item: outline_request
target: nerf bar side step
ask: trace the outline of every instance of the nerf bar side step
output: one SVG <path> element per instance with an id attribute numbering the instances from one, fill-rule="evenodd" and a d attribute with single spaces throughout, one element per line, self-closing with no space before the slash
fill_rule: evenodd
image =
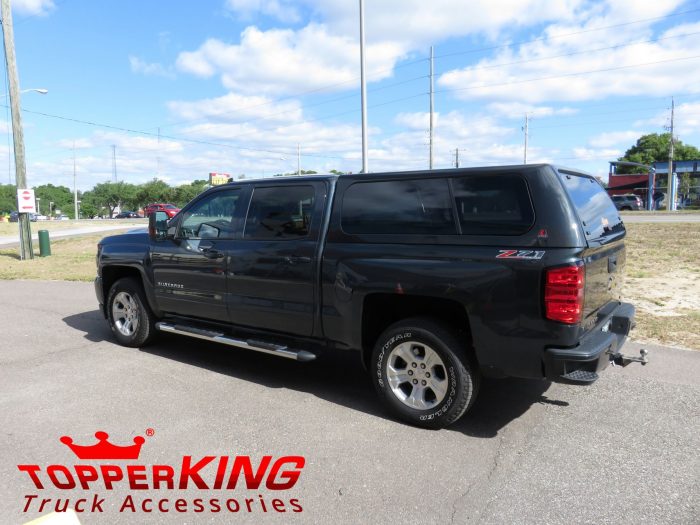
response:
<path id="1" fill-rule="evenodd" d="M 306 350 L 294 350 L 282 345 L 278 345 L 261 341 L 236 339 L 219 332 L 183 325 L 175 325 L 164 322 L 158 322 L 155 327 L 162 332 L 174 333 L 191 337 L 251 350 L 287 358 L 303 362 L 307 362 L 316 359 L 316 355 Z"/>

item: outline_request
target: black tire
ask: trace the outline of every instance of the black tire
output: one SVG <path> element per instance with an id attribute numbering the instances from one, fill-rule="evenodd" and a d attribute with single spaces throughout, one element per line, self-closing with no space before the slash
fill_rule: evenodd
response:
<path id="1" fill-rule="evenodd" d="M 132 278 L 122 278 L 115 282 L 109 291 L 106 308 L 109 324 L 113 334 L 121 345 L 131 347 L 140 347 L 146 345 L 152 340 L 156 333 L 155 322 L 155 317 L 148 304 L 141 283 Z"/>
<path id="2" fill-rule="evenodd" d="M 480 380 L 477 369 L 465 347 L 447 326 L 427 318 L 411 318 L 394 323 L 382 333 L 376 342 L 372 356 L 371 369 L 372 379 L 379 396 L 395 416 L 411 424 L 425 428 L 438 429 L 454 423 L 470 408 L 476 397 Z"/>

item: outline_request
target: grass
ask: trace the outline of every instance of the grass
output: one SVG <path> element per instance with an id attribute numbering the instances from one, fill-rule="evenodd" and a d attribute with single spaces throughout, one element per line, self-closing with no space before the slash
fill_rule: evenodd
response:
<path id="1" fill-rule="evenodd" d="M 96 265 L 95 260 L 97 244 L 104 236 L 120 232 L 118 231 L 67 239 L 60 239 L 51 242 L 52 255 L 48 257 L 39 257 L 38 243 L 34 241 L 35 255 L 33 260 L 19 260 L 19 247 L 0 250 L 0 280 L 19 279 L 82 281 L 92 281 L 96 274 Z"/>
<path id="2" fill-rule="evenodd" d="M 623 299 L 637 305 L 637 326 L 633 333 L 633 338 L 648 341 L 700 349 L 700 259 L 696 251 L 700 244 L 700 223 L 631 223 L 626 225 L 628 233 L 626 241 L 627 252 L 626 279 L 623 291 Z"/>
<path id="3" fill-rule="evenodd" d="M 627 247 L 626 280 L 623 290 L 623 300 L 637 305 L 637 326 L 632 335 L 634 339 L 700 349 L 700 259 L 695 249 L 700 245 L 700 223 L 633 223 L 628 225 Z M 21 279 L 91 281 L 95 278 L 95 264 L 96 246 L 101 238 L 117 231 L 52 241 L 52 256 L 44 258 L 38 257 L 38 243 L 34 243 L 37 257 L 33 260 L 19 261 L 18 247 L 0 250 L 0 279 Z M 140 221 L 124 221 L 126 229 L 135 226 Z"/>

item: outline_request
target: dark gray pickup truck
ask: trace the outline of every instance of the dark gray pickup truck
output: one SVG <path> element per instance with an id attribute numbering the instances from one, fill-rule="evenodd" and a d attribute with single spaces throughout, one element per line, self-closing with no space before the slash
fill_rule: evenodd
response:
<path id="1" fill-rule="evenodd" d="M 161 213 L 152 214 L 148 233 L 108 236 L 98 245 L 96 291 L 100 306 L 118 342 L 135 347 L 147 344 L 160 330 L 307 362 L 327 352 L 356 352 L 371 374 L 378 393 L 395 416 L 416 425 L 438 429 L 459 419 L 473 403 L 483 374 L 588 384 L 612 361 L 623 364 L 647 358 L 622 356 L 619 351 L 634 324 L 634 306 L 620 301 L 620 284 L 625 261 L 625 227 L 612 201 L 593 176 L 547 164 L 412 172 L 279 178 L 230 183 L 204 191 L 171 220 Z"/>

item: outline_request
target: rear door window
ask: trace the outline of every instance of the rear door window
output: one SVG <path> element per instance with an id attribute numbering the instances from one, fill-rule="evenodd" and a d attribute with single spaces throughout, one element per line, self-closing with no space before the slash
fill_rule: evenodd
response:
<path id="1" fill-rule="evenodd" d="M 526 183 L 523 178 L 515 174 L 472 175 L 453 179 L 453 187 L 456 203 L 457 211 L 463 234 L 472 235 L 519 235 L 529 230 L 534 221 L 534 213 Z"/>
<path id="2" fill-rule="evenodd" d="M 616 207 L 605 190 L 597 180 L 589 176 L 573 172 L 560 170 L 559 172 L 565 188 L 572 201 L 582 223 L 587 239 L 596 239 L 625 230 Z"/>
<path id="3" fill-rule="evenodd" d="M 431 179 L 358 182 L 350 186 L 344 193 L 341 217 L 342 229 L 348 234 L 457 234 L 447 179 Z"/>

